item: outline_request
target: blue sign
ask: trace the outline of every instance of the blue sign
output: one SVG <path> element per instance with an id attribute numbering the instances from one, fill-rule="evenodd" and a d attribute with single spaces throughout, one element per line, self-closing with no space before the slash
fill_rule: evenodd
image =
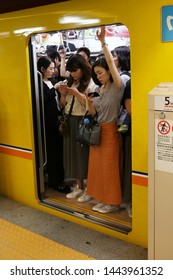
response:
<path id="1" fill-rule="evenodd" d="M 162 7 L 162 41 L 165 42 L 173 41 L 173 5 L 169 5 L 171 6 L 166 6 Z"/>

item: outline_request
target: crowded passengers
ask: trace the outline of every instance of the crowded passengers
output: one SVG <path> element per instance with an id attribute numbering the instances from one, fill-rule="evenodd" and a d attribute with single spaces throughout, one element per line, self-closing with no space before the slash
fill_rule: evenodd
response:
<path id="1" fill-rule="evenodd" d="M 130 68 L 130 52 L 129 47 L 125 46 L 116 47 L 111 51 L 106 41 L 105 31 L 105 27 L 101 27 L 96 33 L 97 38 L 100 42 L 101 52 L 91 64 L 90 57 L 90 49 L 83 47 L 78 49 L 67 57 L 65 47 L 59 51 L 55 49 L 46 51 L 46 55 L 39 58 L 37 63 L 39 72 L 43 75 L 43 86 L 46 135 L 47 157 L 47 166 L 45 172 L 45 178 L 48 177 L 48 187 L 64 193 L 67 199 L 75 199 L 80 203 L 86 203 L 94 199 L 96 203 L 91 210 L 101 213 L 108 213 L 118 211 L 123 206 L 127 208 L 130 218 L 131 216 L 131 105 Z M 86 112 L 92 117 L 97 116 L 97 120 L 101 129 L 101 140 L 100 145 L 96 146 L 81 145 L 76 141 L 79 125 Z M 69 132 L 68 136 L 62 136 L 58 130 L 57 125 L 59 116 L 67 116 L 69 123 Z M 130 120 L 127 124 L 120 121 L 120 112 L 126 111 L 126 116 Z M 99 94 L 96 97 L 88 94 L 95 91 Z M 67 184 L 69 179 L 73 181 L 72 185 Z"/>

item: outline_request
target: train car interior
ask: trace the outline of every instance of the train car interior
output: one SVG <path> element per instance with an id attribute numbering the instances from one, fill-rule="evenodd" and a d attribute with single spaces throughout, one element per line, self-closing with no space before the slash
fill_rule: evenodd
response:
<path id="1" fill-rule="evenodd" d="M 47 186 L 46 159 L 46 143 L 45 139 L 44 116 L 43 102 L 42 89 L 38 87 L 39 81 L 42 77 L 37 72 L 37 61 L 40 56 L 44 56 L 48 46 L 55 47 L 57 51 L 60 51 L 62 47 L 66 49 L 67 59 L 71 53 L 75 53 L 77 48 L 84 46 L 89 48 L 91 52 L 91 65 L 99 54 L 101 50 L 100 44 L 96 36 L 96 30 L 99 28 L 95 26 L 93 28 L 70 30 L 58 30 L 47 33 L 40 33 L 32 35 L 29 42 L 30 67 L 31 79 L 33 114 L 34 139 L 35 143 L 36 166 L 37 182 L 37 194 L 39 199 L 39 203 L 43 204 L 43 205 L 85 220 L 127 234 L 132 230 L 132 219 L 128 214 L 126 210 L 123 206 L 118 211 L 107 214 L 101 214 L 91 210 L 92 206 L 96 203 L 94 199 L 84 203 L 80 203 L 75 199 L 68 199 L 65 194 L 49 188 Z M 106 39 L 112 51 L 117 46 L 123 45 L 130 46 L 130 39 L 128 29 L 122 24 L 113 24 L 106 27 L 107 32 Z M 73 178 L 66 178 L 66 183 L 73 187 Z M 64 43 L 64 42 L 66 42 L 66 47 Z"/>

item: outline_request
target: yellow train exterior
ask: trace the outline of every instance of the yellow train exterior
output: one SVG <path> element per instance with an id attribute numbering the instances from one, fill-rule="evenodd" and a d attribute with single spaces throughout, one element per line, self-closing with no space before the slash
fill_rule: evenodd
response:
<path id="1" fill-rule="evenodd" d="M 147 99 L 148 93 L 151 89 L 161 82 L 171 82 L 173 78 L 172 75 L 172 65 L 171 60 L 173 47 L 173 43 L 163 43 L 161 40 L 161 7 L 171 5 L 172 1 L 164 0 L 145 1 L 129 0 L 120 1 L 114 0 L 101 1 L 97 0 L 93 1 L 89 0 L 87 1 L 71 0 L 70 1 L 19 11 L 3 14 L 0 17 L 0 59 L 1 63 L 0 74 L 0 159 L 0 194 L 20 202 L 80 224 L 127 241 L 147 247 L 148 233 L 148 186 L 147 182 L 148 166 L 148 117 L 148 103 Z M 123 23 L 128 27 L 130 34 L 131 62 L 132 98 L 132 113 L 133 117 L 132 142 L 133 197 L 132 198 L 133 208 L 132 231 L 127 235 L 81 219 L 44 206 L 39 204 L 36 189 L 37 183 L 35 169 L 34 135 L 33 131 L 30 71 L 28 51 L 28 42 L 32 33 L 42 29 L 45 32 L 94 26 L 97 20 L 97 25 L 117 23 Z M 23 147 L 24 153 L 15 149 L 11 152 L 5 147 Z M 68 17 L 68 21 L 63 20 Z"/>

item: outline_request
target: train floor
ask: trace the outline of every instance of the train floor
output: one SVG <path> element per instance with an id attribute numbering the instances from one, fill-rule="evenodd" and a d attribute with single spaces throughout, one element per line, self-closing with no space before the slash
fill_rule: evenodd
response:
<path id="1" fill-rule="evenodd" d="M 42 260 L 69 259 L 81 259 L 85 260 L 89 259 L 104 260 L 147 260 L 147 249 L 106 235 L 89 229 L 35 209 L 11 200 L 0 195 L 0 260 L 16 259 L 21 260 L 33 260 L 37 259 Z"/>

